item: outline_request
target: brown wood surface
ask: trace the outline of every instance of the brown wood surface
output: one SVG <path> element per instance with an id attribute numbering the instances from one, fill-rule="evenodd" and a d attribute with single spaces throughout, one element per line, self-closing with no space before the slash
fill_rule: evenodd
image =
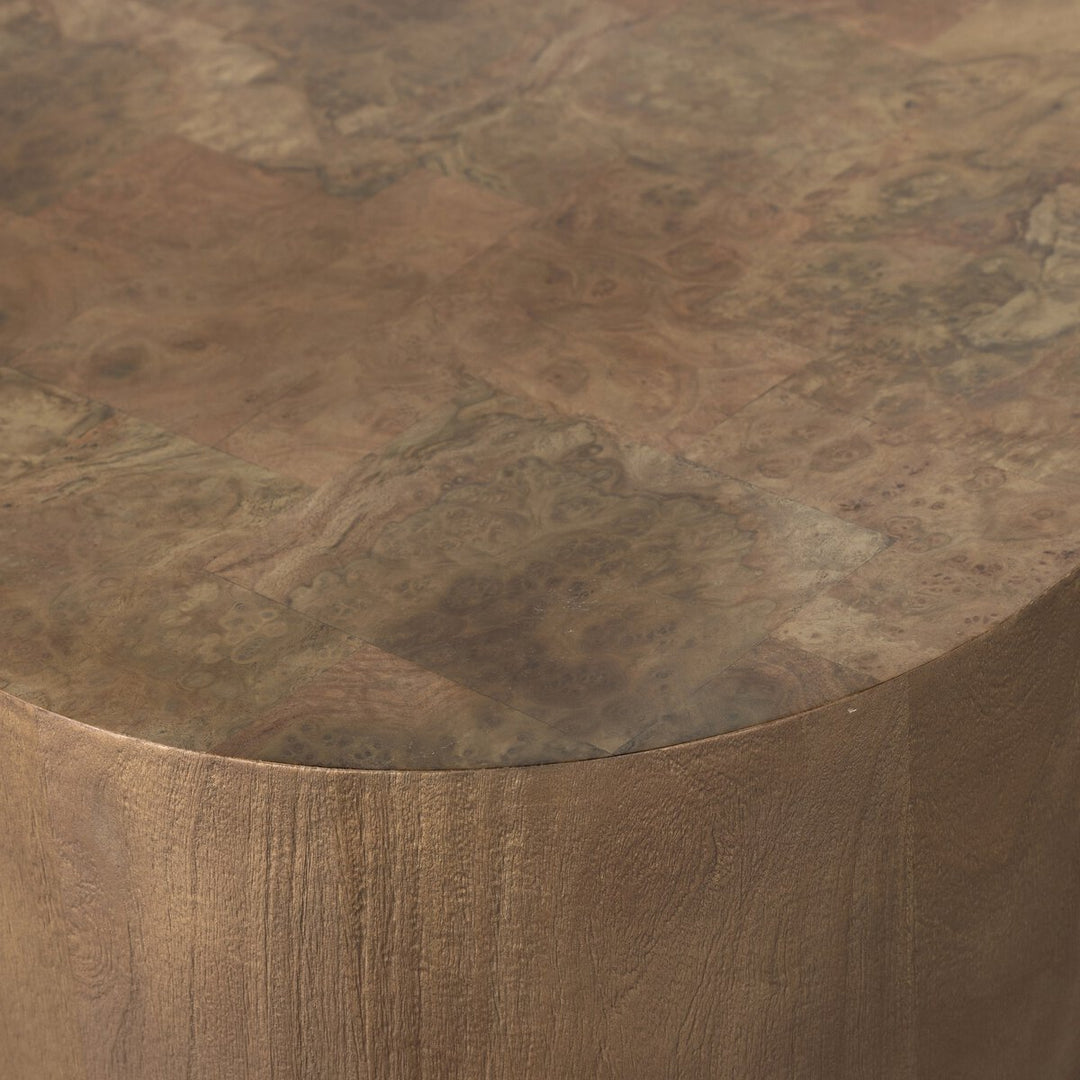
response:
<path id="1" fill-rule="evenodd" d="M 308 4 L 295 0 L 13 0 L 0 10 L 0 680 L 15 697 L 95 726 L 184 748 L 311 765 L 460 768 L 586 759 L 668 745 L 792 715 L 912 670 L 1000 623 L 1080 564 L 1080 175 L 1077 162 L 1079 24 L 1068 0 L 632 0 L 369 0 Z"/>
<path id="2" fill-rule="evenodd" d="M 1 695 L 0 795 L 5 826 L 0 838 L 0 1041 L 11 1080 L 137 1080 L 174 1077 L 595 1078 L 1017 1080 L 1073 1080 L 1080 1072 L 1080 789 L 1080 580 L 1072 579 L 996 630 L 914 673 L 791 719 L 678 746 L 590 761 L 501 769 L 415 771 L 322 769 L 245 761 L 168 748 L 88 727 Z"/>
<path id="3" fill-rule="evenodd" d="M 1073 0 L 65 0 L 6 0 L 0 22 L 0 1080 L 1079 1080 L 1080 1025 L 1080 14 Z"/>

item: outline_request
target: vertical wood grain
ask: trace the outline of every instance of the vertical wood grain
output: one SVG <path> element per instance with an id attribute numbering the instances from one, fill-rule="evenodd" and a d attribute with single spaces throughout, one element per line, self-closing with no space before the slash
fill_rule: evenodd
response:
<path id="1" fill-rule="evenodd" d="M 840 710 L 735 739 L 720 753 L 630 755 L 581 773 L 578 764 L 450 773 L 353 773 L 236 762 L 116 738 L 33 709 L 8 710 L 7 727 L 36 734 L 46 781 L 25 800 L 46 818 L 57 878 L 34 889 L 58 908 L 56 922 L 36 925 L 27 909 L 22 940 L 61 952 L 70 986 L 47 1013 L 34 1003 L 6 1037 L 17 1048 L 64 1018 L 87 1065 L 59 1075 L 116 1078 L 191 1076 L 574 1077 L 583 1075 L 784 1076 L 803 1066 L 822 1076 L 906 1076 L 908 1016 L 904 706 L 893 692 L 866 717 Z M 8 855 L 10 862 L 35 863 L 22 849 Z"/>
<path id="2" fill-rule="evenodd" d="M 919 1002 L 919 1053 L 922 1075 L 976 1080 L 1073 1080 L 1080 1072 L 1080 578 L 1075 576 L 991 635 L 911 674 L 913 827 L 915 831 L 916 959 Z"/>
<path id="3" fill-rule="evenodd" d="M 909 962 L 907 873 L 906 704 L 895 687 L 850 715 L 845 706 L 708 745 L 606 760 L 584 770 L 568 765 L 450 777 L 424 776 L 424 1075 L 442 1076 L 783 1078 L 793 1076 L 910 1077 L 911 992 Z"/>
<path id="4" fill-rule="evenodd" d="M 36 728 L 30 719 L 35 710 L 4 695 L 0 728 L 0 933 L 0 1060 L 9 1076 L 42 1080 L 65 1080 L 88 1075 L 72 1006 L 78 995 L 72 979 L 57 879 L 58 848 L 45 816 L 44 781 Z"/>
<path id="5" fill-rule="evenodd" d="M 54 946 L 66 957 L 70 987 L 53 1011 L 34 1006 L 9 1037 L 17 1048 L 40 1026 L 51 1032 L 57 1016 L 68 1017 L 85 1056 L 85 1071 L 61 1071 L 56 1075 L 113 1078 L 172 1077 L 300 1077 L 330 1075 L 412 1076 L 417 1045 L 416 902 L 415 815 L 398 793 L 408 781 L 393 773 L 374 774 L 342 791 L 335 774 L 286 768 L 240 770 L 230 760 L 179 753 L 127 739 L 100 740 L 92 728 L 49 724 L 49 715 L 27 709 L 50 765 L 34 809 L 45 811 L 58 865 L 55 881 L 35 892 L 60 908 L 55 923 L 35 926 L 30 911 L 22 939 L 34 946 Z M 18 865 L 34 868 L 35 859 L 17 851 Z M 36 1080 L 35 1064 L 16 1075 Z"/>
<path id="6" fill-rule="evenodd" d="M 637 1078 L 987 1078 L 1071 1080 L 1080 1064 L 1076 1027 L 1080 981 L 1078 587 L 1072 580 L 987 636 L 910 675 L 788 720 L 680 746 L 597 760 L 517 768 L 424 772 L 323 770 L 212 757 L 111 735 L 2 697 L 0 798 L 7 825 L 0 846 L 0 1049 L 11 1080 L 367 1077 L 399 1080 Z"/>

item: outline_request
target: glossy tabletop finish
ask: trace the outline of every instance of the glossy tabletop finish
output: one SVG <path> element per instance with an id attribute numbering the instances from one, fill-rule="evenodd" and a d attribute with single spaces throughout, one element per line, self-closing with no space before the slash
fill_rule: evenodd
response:
<path id="1" fill-rule="evenodd" d="M 0 2 L 0 683 L 9 694 L 104 729 L 224 755 L 316 765 L 436 769 L 574 760 L 669 745 L 807 710 L 908 671 L 994 626 L 1080 565 L 1080 17 L 1072 0 L 624 0 L 327 0 L 53 0 Z"/>

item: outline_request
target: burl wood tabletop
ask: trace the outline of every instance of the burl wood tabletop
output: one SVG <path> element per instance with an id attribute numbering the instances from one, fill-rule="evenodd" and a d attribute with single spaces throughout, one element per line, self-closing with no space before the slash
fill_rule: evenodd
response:
<path id="1" fill-rule="evenodd" d="M 367 0 L 310 4 L 297 0 L 13 0 L 0 4 L 0 687 L 86 723 L 168 744 L 257 759 L 348 767 L 453 768 L 580 759 L 677 743 L 806 710 L 910 670 L 996 625 L 1080 564 L 1080 18 L 1071 0 L 531 0 Z"/>

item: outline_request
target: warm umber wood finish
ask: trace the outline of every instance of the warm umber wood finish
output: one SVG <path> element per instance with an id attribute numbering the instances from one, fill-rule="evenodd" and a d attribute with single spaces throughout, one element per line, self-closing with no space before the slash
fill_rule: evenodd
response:
<path id="1" fill-rule="evenodd" d="M 258 1078 L 730 1080 L 1075 1080 L 1080 1074 L 1080 17 L 1072 0 L 122 0 L 15 0 L 0 4 L 0 813 L 0 1076 L 23 1080 Z"/>
<path id="2" fill-rule="evenodd" d="M 0 7 L 0 57 L 4 57 L 0 205 L 0 460 L 4 487 L 0 678 L 18 698 L 111 730 L 188 748 L 304 764 L 451 768 L 582 759 L 667 745 L 792 714 L 911 670 L 997 624 L 1075 568 L 1080 550 L 1080 293 L 1075 68 L 1080 26 L 1058 0 L 681 2 L 351 3 L 53 0 Z"/>
<path id="3" fill-rule="evenodd" d="M 326 769 L 248 762 L 172 749 L 83 726 L 3 696 L 0 910 L 6 977 L 0 984 L 0 1042 L 16 1080 L 161 1077 L 610 1078 L 920 1078 L 1070 1080 L 1078 1074 L 1080 769 L 1080 581 L 1072 580 L 988 635 L 913 673 L 822 709 L 754 729 L 640 754 L 523 768 L 419 772 Z"/>

